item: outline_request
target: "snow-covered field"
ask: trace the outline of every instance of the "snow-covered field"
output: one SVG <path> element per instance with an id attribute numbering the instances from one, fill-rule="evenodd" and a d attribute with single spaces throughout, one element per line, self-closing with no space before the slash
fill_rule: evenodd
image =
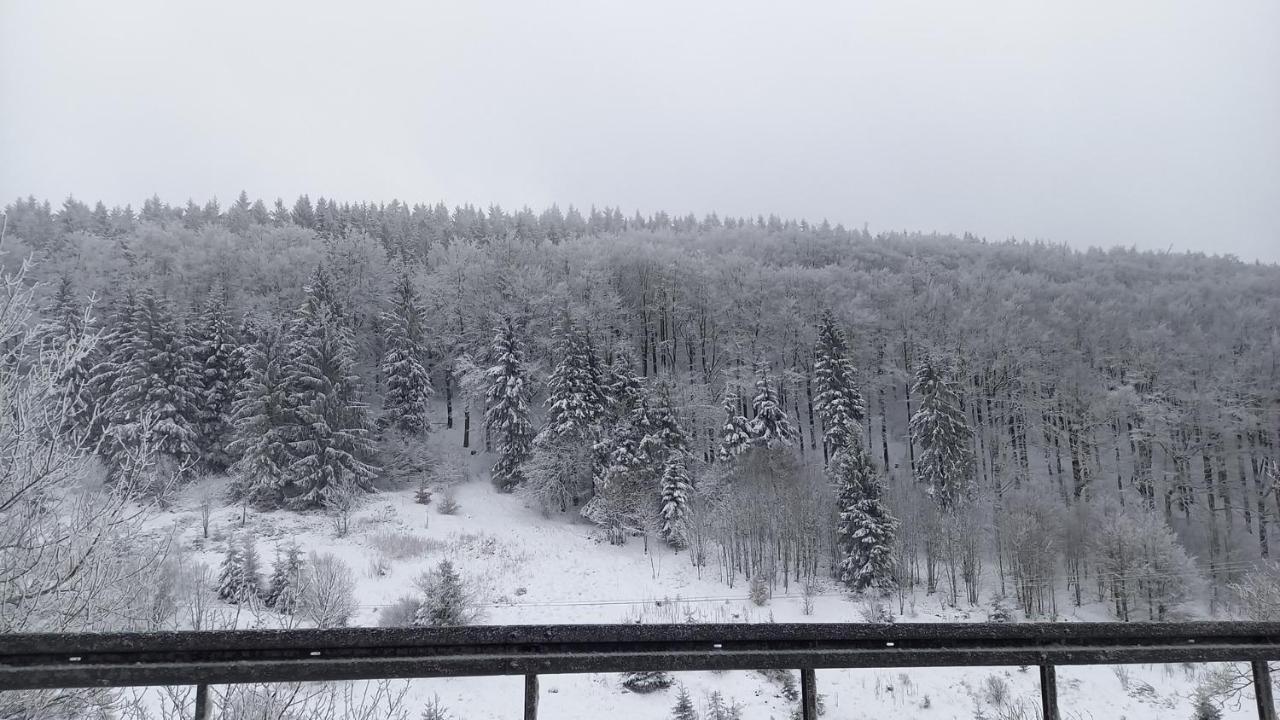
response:
<path id="1" fill-rule="evenodd" d="M 638 538 L 621 547 L 610 545 L 589 525 L 570 514 L 545 517 L 517 496 L 497 493 L 483 475 L 484 456 L 475 456 L 476 478 L 455 490 L 460 509 L 453 516 L 437 513 L 437 505 L 416 505 L 411 489 L 373 494 L 352 520 L 350 534 L 339 539 L 329 516 L 288 512 L 248 513 L 244 528 L 252 532 L 267 567 L 277 547 L 294 540 L 306 551 L 332 552 L 351 566 L 358 579 L 356 625 L 374 625 L 394 599 L 412 593 L 415 577 L 447 557 L 479 588 L 485 602 L 483 623 L 750 622 L 860 622 L 862 603 L 829 586 L 815 601 L 812 615 L 804 615 L 798 587 L 776 596 L 763 608 L 750 603 L 744 582 L 732 588 L 719 581 L 714 564 L 698 572 L 686 555 L 654 543 L 647 552 Z M 1038 718 L 1038 676 L 1033 666 L 952 669 L 819 670 L 818 691 L 825 696 L 826 717 L 833 720 L 990 718 Z M 1210 666 L 1146 665 L 1059 668 L 1060 702 L 1065 718 L 1097 719 L 1191 718 L 1193 691 Z M 547 676 L 542 679 L 541 718 L 668 718 L 677 689 L 639 695 L 621 688 L 617 674 Z M 421 680 L 413 682 L 409 695 L 414 712 L 437 694 L 455 718 L 520 718 L 523 687 L 520 677 Z M 677 674 L 700 708 L 712 691 L 740 704 L 746 720 L 789 717 L 795 704 L 783 697 L 781 686 L 754 672 L 703 672 Z M 187 489 L 170 511 L 156 518 L 157 526 L 178 522 L 184 546 L 216 571 L 229 536 L 242 531 L 239 506 L 214 509 L 210 540 L 201 540 L 200 498 L 219 491 L 226 479 L 213 479 Z M 943 607 L 937 596 L 921 597 L 897 622 L 978 621 L 986 619 L 986 608 L 958 611 Z M 375 567 L 380 537 L 397 534 L 418 537 L 422 549 L 408 557 L 385 560 L 381 570 Z M 1064 620 L 1107 620 L 1100 608 L 1087 606 Z M 1224 717 L 1254 717 L 1248 705 L 1224 710 Z"/>

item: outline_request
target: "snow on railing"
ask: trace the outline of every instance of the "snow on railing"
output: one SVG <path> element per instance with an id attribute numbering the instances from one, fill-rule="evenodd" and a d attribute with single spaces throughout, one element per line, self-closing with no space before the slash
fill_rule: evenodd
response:
<path id="1" fill-rule="evenodd" d="M 352 628 L 325 630 L 255 630 L 82 634 L 36 634 L 0 636 L 0 691 L 18 689 L 195 685 L 196 720 L 210 718 L 209 684 L 508 675 L 525 675 L 525 719 L 537 718 L 538 674 L 605 672 L 800 669 L 802 718 L 817 719 L 816 668 L 853 668 L 1036 665 L 1040 667 L 1042 718 L 1057 718 L 1056 665 L 1250 661 L 1260 719 L 1276 720 L 1268 660 L 1280 660 L 1280 623 L 1195 622 L 1185 623 L 862 624 L 712 624 L 484 626 L 440 628 Z"/>

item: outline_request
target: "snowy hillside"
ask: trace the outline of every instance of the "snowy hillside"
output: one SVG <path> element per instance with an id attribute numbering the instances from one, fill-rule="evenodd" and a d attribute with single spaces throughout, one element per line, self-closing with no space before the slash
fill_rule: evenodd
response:
<path id="1" fill-rule="evenodd" d="M 229 537 L 248 530 L 265 562 L 290 541 L 309 551 L 333 553 L 354 570 L 358 608 L 351 624 L 374 626 L 398 598 L 415 593 L 414 579 L 446 557 L 478 588 L 484 623 L 777 622 L 862 622 L 868 603 L 851 597 L 832 581 L 814 598 L 812 614 L 805 615 L 801 588 L 776 592 L 764 607 L 751 603 L 745 583 L 729 589 L 708 566 L 699 574 L 686 553 L 635 538 L 621 547 L 609 544 L 598 529 L 570 513 L 546 517 L 519 496 L 496 492 L 484 476 L 488 460 L 483 453 L 473 457 L 474 479 L 456 488 L 457 514 L 440 514 L 438 492 L 431 505 L 416 504 L 413 488 L 371 494 L 352 519 L 349 535 L 336 538 L 332 518 L 322 513 L 248 512 L 242 530 L 240 506 L 222 507 L 212 512 L 209 541 L 202 540 L 199 506 L 202 498 L 225 491 L 225 479 L 213 479 L 187 489 L 171 511 L 155 519 L 156 529 L 174 523 L 181 527 L 181 544 L 216 571 Z M 819 670 L 818 686 L 831 720 L 1033 718 L 1038 714 L 1038 676 L 1034 667 Z M 1213 668 L 1206 665 L 1059 667 L 1060 702 L 1065 718 L 1135 720 L 1192 717 L 1195 690 Z M 543 677 L 540 714 L 549 718 L 666 718 L 676 701 L 677 688 L 641 695 L 623 689 L 617 673 Z M 458 719 L 520 718 L 523 685 L 520 677 L 414 681 L 406 700 L 414 711 L 436 697 Z M 676 674 L 702 712 L 712 692 L 740 705 L 743 719 L 789 718 L 796 703 L 786 698 L 781 681 L 753 672 L 702 672 Z M 941 592 L 907 603 L 903 616 L 891 607 L 895 622 L 985 621 L 991 605 L 960 612 L 945 606 Z M 241 615 L 240 626 L 278 626 L 283 619 L 268 609 Z M 1107 620 L 1106 609 L 1094 603 L 1062 620 Z M 1253 717 L 1248 704 L 1224 710 L 1225 718 Z M 457 441 L 449 431 L 432 435 L 433 445 Z"/>

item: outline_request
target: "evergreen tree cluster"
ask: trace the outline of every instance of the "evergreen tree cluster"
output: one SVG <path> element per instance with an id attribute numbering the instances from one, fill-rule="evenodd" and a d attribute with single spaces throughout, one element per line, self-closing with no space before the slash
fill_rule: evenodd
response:
<path id="1" fill-rule="evenodd" d="M 996 489 L 1012 487 L 1038 495 L 1072 532 L 1097 507 L 1149 513 L 1173 530 L 1217 590 L 1238 579 L 1238 561 L 1271 557 L 1276 516 L 1267 472 L 1276 449 L 1274 354 L 1280 303 L 1275 268 L 1223 258 L 1116 250 L 1081 253 L 1050 245 L 900 233 L 880 235 L 764 216 L 747 221 L 590 213 L 336 203 L 328 199 L 264 202 L 243 195 L 230 204 L 146 200 L 139 212 L 68 200 L 59 208 L 27 198 L 9 206 L 6 242 L 33 254 L 42 288 L 41 352 L 73 347 L 79 361 L 63 367 L 63 421 L 92 441 L 114 477 L 150 452 L 187 473 L 228 471 L 245 499 L 268 506 L 323 507 L 334 492 L 365 488 L 391 465 L 390 447 L 423 447 L 427 398 L 438 397 L 443 424 L 484 412 L 486 449 L 495 449 L 494 482 L 537 493 L 548 510 L 578 509 L 616 536 L 650 532 L 679 547 L 712 535 L 727 543 L 733 522 L 769 523 L 746 508 L 724 519 L 712 491 L 732 495 L 736 458 L 759 451 L 793 455 L 825 491 L 822 541 L 811 552 L 851 585 L 884 588 L 886 547 L 895 536 L 937 561 L 941 547 L 923 526 L 938 519 L 959 539 L 968 523 L 995 521 L 992 552 L 1010 558 L 1011 523 Z M 493 346 L 481 392 L 455 381 L 454 365 Z M 1072 544 L 1062 530 L 1043 561 L 1009 566 L 1061 568 Z M 952 574 L 974 568 L 972 552 L 956 544 Z M 922 489 L 933 497 L 923 513 L 913 504 Z M 712 518 L 691 517 L 690 498 Z M 894 531 L 889 505 L 905 519 Z M 1047 588 L 1053 577 L 1026 580 Z"/>

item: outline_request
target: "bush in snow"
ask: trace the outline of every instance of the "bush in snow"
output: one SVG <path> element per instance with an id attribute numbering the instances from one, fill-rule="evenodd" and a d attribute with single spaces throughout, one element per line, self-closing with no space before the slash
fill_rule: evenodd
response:
<path id="1" fill-rule="evenodd" d="M 452 489 L 447 489 L 437 507 L 438 512 L 443 515 L 453 515 L 457 513 L 460 508 L 456 495 Z"/>
<path id="2" fill-rule="evenodd" d="M 641 693 L 647 693 L 665 689 L 671 686 L 673 682 L 669 674 L 661 671 L 637 671 L 633 672 L 623 673 L 622 685 L 632 692 Z"/>
<path id="3" fill-rule="evenodd" d="M 768 601 L 771 594 L 768 581 L 768 577 L 764 570 L 759 570 L 750 578 L 749 595 L 752 602 L 758 606 L 764 606 Z"/>
<path id="4" fill-rule="evenodd" d="M 888 605 L 880 598 L 873 596 L 865 596 L 862 601 L 860 610 L 863 617 L 864 622 L 878 624 L 887 624 L 892 623 L 894 619 L 891 611 Z"/>
<path id="5" fill-rule="evenodd" d="M 433 695 L 432 699 L 428 702 L 424 708 L 421 716 L 421 720 L 453 720 L 453 716 L 449 714 L 447 709 L 441 702 L 438 695 Z"/>
<path id="6" fill-rule="evenodd" d="M 423 599 L 419 607 L 413 623 L 418 626 L 437 627 L 468 625 L 479 619 L 480 609 L 477 604 L 474 591 L 467 585 L 449 560 L 442 560 L 436 569 L 422 575 L 416 583 L 423 594 Z"/>
<path id="7" fill-rule="evenodd" d="M 419 598 L 407 595 L 397 599 L 390 605 L 382 609 L 379 613 L 379 627 L 408 627 L 414 625 L 421 603 Z"/>
<path id="8" fill-rule="evenodd" d="M 421 483 L 415 491 L 414 496 L 415 503 L 424 505 L 428 505 L 431 503 L 433 495 L 431 488 L 424 483 Z"/>
<path id="9" fill-rule="evenodd" d="M 298 614 L 311 621 L 319 628 L 345 627 L 357 608 L 355 601 L 355 579 L 351 568 L 331 553 L 317 554 L 313 552 L 309 557 L 307 565 L 303 573 L 302 589 L 298 601 Z"/>
<path id="10" fill-rule="evenodd" d="M 1262 562 L 1239 583 L 1231 586 L 1240 604 L 1242 612 L 1250 619 L 1257 621 L 1271 621 L 1280 620 L 1280 563 L 1273 561 Z"/>

